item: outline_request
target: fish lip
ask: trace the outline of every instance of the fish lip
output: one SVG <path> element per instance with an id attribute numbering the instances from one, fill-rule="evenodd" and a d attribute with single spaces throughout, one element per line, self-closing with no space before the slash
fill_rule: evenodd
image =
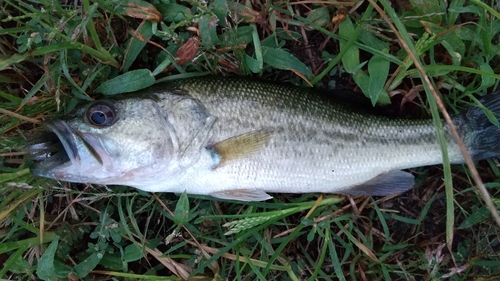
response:
<path id="1" fill-rule="evenodd" d="M 39 139 L 33 140 L 31 142 L 28 149 L 30 155 L 34 163 L 31 169 L 32 172 L 38 175 L 51 177 L 52 170 L 60 166 L 69 162 L 73 165 L 80 166 L 80 158 L 76 141 L 77 136 L 72 128 L 65 122 L 61 120 L 53 120 L 42 124 L 42 125 L 46 131 L 43 135 L 39 136 Z"/>
<path id="2" fill-rule="evenodd" d="M 65 122 L 61 120 L 55 120 L 50 123 L 45 124 L 46 128 L 55 133 L 62 145 L 65 151 L 73 165 L 80 166 L 80 157 L 78 151 L 77 145 L 75 139 L 76 135 L 72 128 Z"/>

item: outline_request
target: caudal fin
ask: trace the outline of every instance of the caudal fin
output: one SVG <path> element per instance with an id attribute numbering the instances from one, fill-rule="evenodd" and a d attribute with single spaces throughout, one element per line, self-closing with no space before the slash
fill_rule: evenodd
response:
<path id="1" fill-rule="evenodd" d="M 478 107 L 476 106 L 468 108 L 465 112 L 457 117 L 461 120 L 457 123 L 462 124 L 458 129 L 467 148 L 474 161 L 500 156 L 500 127 L 496 126 L 494 123 L 498 124 L 500 117 L 500 91 L 485 96 L 480 101 L 484 108 Z"/>

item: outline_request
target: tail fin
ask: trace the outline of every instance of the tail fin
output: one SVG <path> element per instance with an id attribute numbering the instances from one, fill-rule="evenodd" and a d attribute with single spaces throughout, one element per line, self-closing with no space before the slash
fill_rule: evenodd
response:
<path id="1" fill-rule="evenodd" d="M 476 161 L 500 156 L 500 127 L 494 124 L 498 124 L 500 119 L 500 91 L 490 94 L 489 94 L 480 100 L 482 107 L 471 107 L 458 117 L 460 119 L 459 124 L 463 124 L 462 131 L 462 138 L 473 160 Z"/>

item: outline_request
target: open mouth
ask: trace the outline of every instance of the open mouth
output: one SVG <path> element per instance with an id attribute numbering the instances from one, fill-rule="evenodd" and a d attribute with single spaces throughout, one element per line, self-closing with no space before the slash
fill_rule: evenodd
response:
<path id="1" fill-rule="evenodd" d="M 73 131 L 64 121 L 58 120 L 54 120 L 43 125 L 48 131 L 32 140 L 28 150 L 34 164 L 31 168 L 31 171 L 35 174 L 42 176 L 47 176 L 53 169 L 65 164 L 70 163 L 74 165 L 79 165 L 80 159 L 78 152 L 76 135 Z"/>

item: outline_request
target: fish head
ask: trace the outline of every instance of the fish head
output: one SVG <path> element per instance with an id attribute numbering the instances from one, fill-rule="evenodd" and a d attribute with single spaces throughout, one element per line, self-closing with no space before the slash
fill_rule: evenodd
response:
<path id="1" fill-rule="evenodd" d="M 174 131 L 168 120 L 167 115 L 153 98 L 133 98 L 120 100 L 98 100 L 78 109 L 65 118 L 49 121 L 44 124 L 47 134 L 43 137 L 32 141 L 29 150 L 34 163 L 31 169 L 34 174 L 41 176 L 64 181 L 103 184 L 121 184 L 133 186 L 140 185 L 155 177 L 159 173 L 175 169 L 176 148 L 177 142 Z"/>

